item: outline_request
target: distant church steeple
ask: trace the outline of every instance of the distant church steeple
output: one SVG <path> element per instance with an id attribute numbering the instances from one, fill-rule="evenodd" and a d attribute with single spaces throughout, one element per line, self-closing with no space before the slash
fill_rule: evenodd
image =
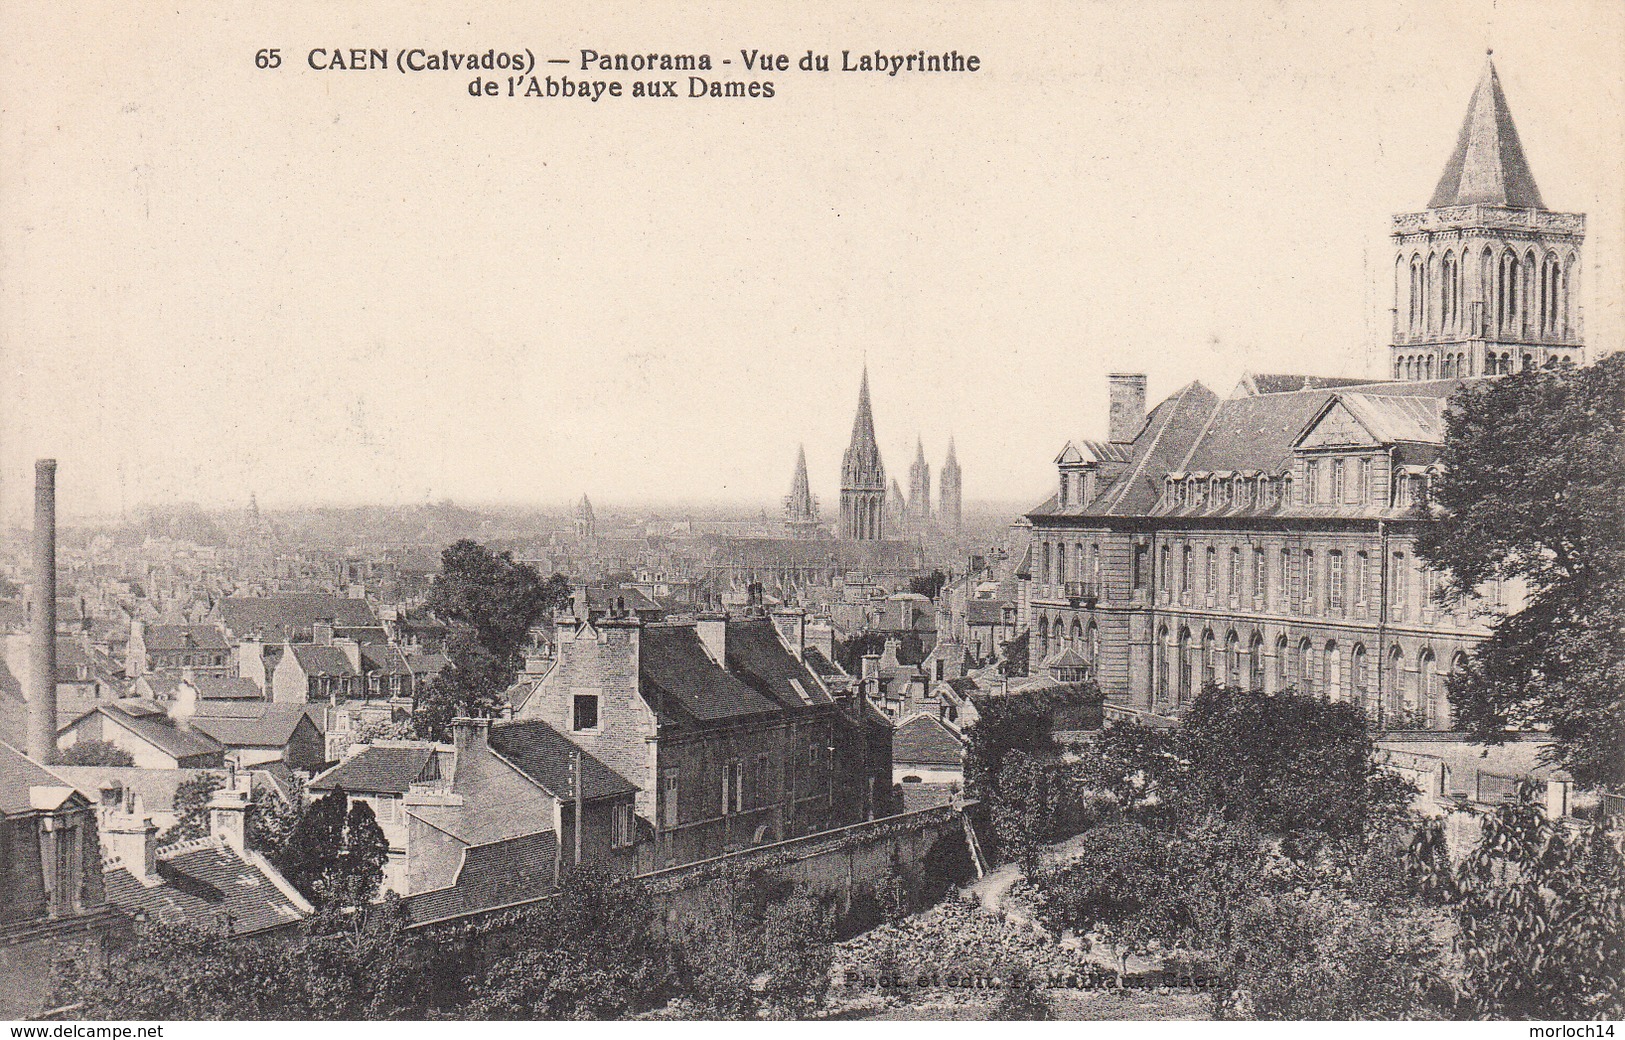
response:
<path id="1" fill-rule="evenodd" d="M 811 493 L 804 446 L 798 446 L 798 455 L 790 492 L 784 500 L 785 523 L 792 538 L 812 538 L 817 536 L 819 522 L 817 501 Z"/>
<path id="2" fill-rule="evenodd" d="M 909 516 L 917 520 L 927 519 L 931 514 L 931 481 L 930 468 L 924 456 L 923 443 L 917 436 L 917 448 L 916 457 L 909 470 L 910 487 L 907 510 Z"/>
<path id="3" fill-rule="evenodd" d="M 596 525 L 593 508 L 585 492 L 575 507 L 575 523 L 576 535 L 578 539 L 589 540 L 595 537 Z"/>
<path id="4" fill-rule="evenodd" d="M 1579 298 L 1580 258 L 1585 229 L 1584 215 L 1548 211 L 1533 178 L 1494 64 L 1487 58 L 1455 145 L 1425 211 L 1394 215 L 1391 236 L 1395 251 L 1395 287 L 1390 365 L 1393 379 L 1416 380 L 1492 375 L 1564 361 L 1585 363 Z"/>
<path id="5" fill-rule="evenodd" d="M 962 518 L 962 478 L 960 466 L 957 460 L 954 439 L 950 436 L 946 459 L 942 468 L 940 478 L 940 504 L 939 515 L 943 523 L 956 532 L 960 529 Z"/>
<path id="6" fill-rule="evenodd" d="M 860 395 L 850 443 L 843 456 L 841 495 L 841 537 L 854 540 L 881 540 L 885 535 L 885 513 L 886 478 L 874 431 L 866 365 L 860 383 Z"/>

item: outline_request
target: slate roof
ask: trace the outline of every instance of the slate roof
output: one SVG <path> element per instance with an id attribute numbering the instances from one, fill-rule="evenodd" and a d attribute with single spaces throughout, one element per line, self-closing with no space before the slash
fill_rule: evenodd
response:
<path id="1" fill-rule="evenodd" d="M 73 788 L 69 781 L 27 758 L 21 751 L 0 741 L 0 814 L 8 815 L 30 811 L 34 807 L 30 791 L 34 787 Z"/>
<path id="2" fill-rule="evenodd" d="M 103 872 L 107 901 L 130 912 L 143 911 L 151 918 L 167 924 L 190 924 L 215 928 L 224 917 L 229 920 L 232 934 L 247 935 L 294 924 L 310 916 L 311 906 L 257 854 L 240 854 L 221 839 L 213 837 L 186 842 L 159 852 L 156 872 L 162 883 L 148 887 L 123 866 Z"/>
<path id="3" fill-rule="evenodd" d="M 202 700 L 228 700 L 232 701 L 265 700 L 265 695 L 251 680 L 238 676 L 226 677 L 198 676 L 191 681 Z"/>
<path id="4" fill-rule="evenodd" d="M 640 632 L 640 687 L 644 698 L 664 721 L 708 723 L 777 712 L 779 705 L 718 666 L 708 655 L 693 625 L 655 625 L 645 625 Z"/>
<path id="5" fill-rule="evenodd" d="M 120 725 L 164 753 L 177 759 L 220 753 L 224 750 L 221 744 L 204 734 L 176 728 L 164 714 L 139 714 L 121 705 L 101 704 L 79 718 L 100 712 L 110 720 L 110 724 Z M 62 731 L 81 721 L 77 719 L 58 730 Z"/>
<path id="6" fill-rule="evenodd" d="M 307 786 L 312 790 L 326 791 L 341 786 L 351 792 L 405 795 L 413 783 L 437 778 L 439 774 L 434 745 L 422 742 L 405 745 L 371 745 L 342 762 L 313 778 Z"/>
<path id="7" fill-rule="evenodd" d="M 299 666 L 309 675 L 316 676 L 356 676 L 360 674 L 342 649 L 335 646 L 297 643 L 290 646 Z"/>
<path id="8" fill-rule="evenodd" d="M 708 549 L 712 564 L 751 567 L 827 567 L 839 570 L 874 571 L 892 571 L 914 568 L 922 555 L 918 543 L 896 540 L 864 541 L 825 539 L 757 538 L 705 535 L 699 541 Z"/>
<path id="9" fill-rule="evenodd" d="M 191 724 L 194 730 L 205 734 L 228 747 L 286 747 L 301 721 L 306 718 L 305 704 L 265 704 L 263 713 L 256 717 L 231 717 L 198 715 L 193 718 Z"/>
<path id="10" fill-rule="evenodd" d="M 580 752 L 582 767 L 582 795 L 587 800 L 636 794 L 638 787 L 542 721 L 495 723 L 488 734 L 490 747 L 558 799 L 573 797 L 569 769 L 571 752 Z"/>
<path id="11" fill-rule="evenodd" d="M 139 767 L 91 766 L 55 766 L 55 770 L 94 803 L 99 802 L 102 789 L 112 787 L 129 790 L 139 795 L 147 812 L 172 812 L 177 788 L 186 781 L 208 776 L 221 777 L 225 775 L 221 769 L 193 768 L 163 769 L 144 769 Z"/>
<path id="12" fill-rule="evenodd" d="M 807 644 L 803 650 L 803 660 L 810 669 L 821 678 L 825 679 L 841 677 L 844 673 L 831 661 L 824 654 L 821 648 Z"/>
<path id="13" fill-rule="evenodd" d="M 365 600 L 318 594 L 287 594 L 271 597 L 228 597 L 220 603 L 219 611 L 223 624 L 240 638 L 257 632 L 264 642 L 312 639 L 312 626 L 317 621 L 330 618 L 337 629 L 382 629 L 382 623 Z"/>
<path id="14" fill-rule="evenodd" d="M 966 624 L 972 626 L 1003 624 L 1003 615 L 1007 604 L 1001 600 L 991 599 L 969 599 L 966 606 Z"/>
<path id="15" fill-rule="evenodd" d="M 466 848 L 455 883 L 449 887 L 413 895 L 404 902 L 414 923 L 425 924 L 512 905 L 541 897 L 552 890 L 557 841 L 551 830 Z"/>
<path id="16" fill-rule="evenodd" d="M 396 675 L 406 676 L 413 673 L 399 648 L 386 644 L 363 644 L 359 647 L 362 660 L 363 670 L 368 673 L 378 673 L 385 676 Z"/>
<path id="17" fill-rule="evenodd" d="M 1545 206 L 1532 176 L 1493 62 L 1488 60 L 1473 94 L 1456 143 L 1428 205 L 1429 209 L 1474 204 L 1484 204 L 1514 208 L 1544 210 Z"/>
<path id="18" fill-rule="evenodd" d="M 212 625 L 160 625 L 148 625 L 143 634 L 143 642 L 149 652 L 157 651 L 161 652 L 189 650 L 229 650 L 230 646 L 218 628 Z"/>
<path id="19" fill-rule="evenodd" d="M 914 715 L 898 724 L 893 736 L 893 762 L 898 764 L 958 767 L 962 765 L 965 746 L 964 740 L 933 715 L 920 713 Z"/>
<path id="20" fill-rule="evenodd" d="M 785 708 L 794 709 L 833 703 L 811 671 L 788 650 L 780 640 L 771 620 L 765 619 L 730 620 L 726 623 L 725 654 L 728 670 L 758 692 L 770 697 Z"/>
<path id="21" fill-rule="evenodd" d="M 1222 400 L 1199 383 L 1188 384 L 1154 408 L 1126 464 L 1101 473 L 1102 486 L 1091 503 L 1060 507 L 1054 495 L 1027 514 L 1032 519 L 1060 516 L 1231 515 L 1375 515 L 1386 511 L 1385 505 L 1306 507 L 1280 503 L 1270 506 L 1208 503 L 1178 507 L 1162 504 L 1164 480 L 1169 474 L 1257 472 L 1276 476 L 1292 467 L 1295 446 L 1332 402 L 1341 401 L 1385 443 L 1441 444 L 1447 400 L 1464 382 L 1457 379 L 1410 382 L 1359 382 L 1323 378 L 1315 388 L 1249 393 Z M 1248 377 L 1264 387 L 1277 380 L 1302 382 L 1306 377 L 1265 377 Z"/>

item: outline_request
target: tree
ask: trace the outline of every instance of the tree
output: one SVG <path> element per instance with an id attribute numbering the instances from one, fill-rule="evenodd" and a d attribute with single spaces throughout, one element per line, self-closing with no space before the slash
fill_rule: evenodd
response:
<path id="1" fill-rule="evenodd" d="M 1011 640 L 1000 642 L 1000 674 L 1006 677 L 1023 677 L 1029 675 L 1030 663 L 1030 632 L 1024 631 L 1019 635 Z"/>
<path id="2" fill-rule="evenodd" d="M 1166 809 L 1172 786 L 1182 767 L 1176 756 L 1176 739 L 1173 731 L 1124 721 L 1116 721 L 1106 725 L 1096 737 L 1080 751 L 1079 772 L 1082 783 L 1111 795 L 1125 812 L 1141 815 L 1154 814 Z"/>
<path id="3" fill-rule="evenodd" d="M 185 841 L 207 836 L 209 832 L 208 802 L 224 783 L 223 777 L 217 773 L 205 772 L 181 782 L 178 786 L 172 803 L 176 821 L 161 837 L 161 848 Z"/>
<path id="4" fill-rule="evenodd" d="M 266 782 L 256 786 L 248 819 L 246 839 L 248 847 L 265 855 L 274 863 L 281 863 L 286 854 L 288 843 L 304 812 L 303 785 L 297 777 L 289 776 L 292 788 L 286 799 Z"/>
<path id="5" fill-rule="evenodd" d="M 910 592 L 915 594 L 922 595 L 934 602 L 947 582 L 947 577 L 939 568 L 935 568 L 927 575 L 916 576 L 910 579 Z"/>
<path id="6" fill-rule="evenodd" d="M 1458 866 L 1450 906 L 1456 920 L 1466 975 L 1462 992 L 1467 1006 L 1479 1016 L 1518 1019 L 1618 1018 L 1625 1014 L 1625 986 L 1619 966 L 1625 963 L 1625 856 L 1603 826 L 1593 824 L 1576 833 L 1547 818 L 1531 784 L 1524 784 L 1517 798 L 1484 817 L 1479 841 Z"/>
<path id="7" fill-rule="evenodd" d="M 460 715 L 487 716 L 495 714 L 503 694 L 521 667 L 521 653 L 533 625 L 569 597 L 568 581 L 558 574 L 544 581 L 533 567 L 514 560 L 510 551 L 495 552 L 467 538 L 451 545 L 442 552 L 442 569 L 429 591 L 425 605 L 451 627 L 446 650 L 452 664 L 423 690 L 414 711 L 414 726 L 421 737 L 445 740 L 451 719 Z"/>
<path id="8" fill-rule="evenodd" d="M 575 869 L 565 876 L 559 895 L 528 910 L 514 930 L 512 950 L 469 978 L 469 1017 L 484 1019 L 586 1020 L 622 1017 L 650 1006 L 669 984 L 668 960 L 663 942 L 652 930 L 646 895 L 635 883 L 621 883 L 591 867 Z"/>
<path id="9" fill-rule="evenodd" d="M 365 905 L 377 893 L 388 856 L 388 846 L 369 805 L 360 799 L 351 803 L 341 786 L 309 804 L 289 835 L 279 867 L 288 879 L 318 907 Z"/>
<path id="10" fill-rule="evenodd" d="M 968 788 L 974 794 L 997 786 L 996 780 L 1004 766 L 1006 756 L 1017 751 L 1040 757 L 1054 757 L 1060 751 L 1053 738 L 1053 725 L 1050 711 L 1030 696 L 1018 696 L 985 698 L 977 702 L 978 720 L 966 730 L 967 742 L 964 773 Z"/>
<path id="11" fill-rule="evenodd" d="M 92 740 L 80 740 L 62 752 L 61 759 L 63 765 L 78 766 L 104 766 L 127 767 L 134 765 L 134 759 L 130 752 L 108 741 Z"/>
<path id="12" fill-rule="evenodd" d="M 1323 840 L 1361 839 L 1373 821 L 1399 817 L 1415 789 L 1374 764 L 1374 747 L 1363 713 L 1351 704 L 1329 702 L 1288 691 L 1276 694 L 1208 685 L 1188 709 L 1175 736 L 1177 769 L 1170 798 L 1176 810 L 1197 819 L 1211 812 L 1284 839 L 1286 852 L 1300 856 L 1309 853 Z"/>
<path id="13" fill-rule="evenodd" d="M 1476 647 L 1468 667 L 1449 678 L 1448 690 L 1456 721 L 1484 741 L 1500 741 L 1508 729 L 1547 728 L 1562 764 L 1584 785 L 1625 784 L 1625 540 L 1620 537 L 1621 503 L 1625 501 L 1625 354 L 1615 353 L 1584 369 L 1530 370 L 1501 379 L 1469 383 L 1452 399 L 1440 462 L 1444 468 L 1431 493 L 1441 515 L 1418 537 L 1417 552 L 1429 565 L 1447 572 L 1450 593 L 1465 596 L 1489 581 L 1523 581 L 1528 593 L 1524 609 L 1497 621 L 1489 639 Z"/>

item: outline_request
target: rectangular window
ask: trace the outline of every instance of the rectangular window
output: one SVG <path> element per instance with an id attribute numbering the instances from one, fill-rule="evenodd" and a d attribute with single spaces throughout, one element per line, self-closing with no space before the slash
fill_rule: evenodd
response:
<path id="1" fill-rule="evenodd" d="M 676 768 L 663 771 L 662 782 L 661 820 L 663 828 L 672 829 L 679 825 L 679 773 Z"/>
<path id="2" fill-rule="evenodd" d="M 1317 612 L 1318 604 L 1318 575 L 1316 569 L 1316 561 L 1314 552 L 1310 550 L 1305 550 L 1303 558 L 1304 584 L 1304 592 L 1303 613 L 1312 615 Z"/>
<path id="3" fill-rule="evenodd" d="M 1334 458 L 1326 461 L 1330 468 L 1331 483 L 1330 492 L 1330 499 L 1334 504 L 1343 501 L 1345 486 L 1343 460 Z"/>
<path id="4" fill-rule="evenodd" d="M 1238 605 L 1240 600 L 1243 581 L 1243 574 L 1242 551 L 1240 547 L 1233 547 L 1230 554 L 1229 589 L 1229 596 L 1231 605 Z"/>
<path id="5" fill-rule="evenodd" d="M 1217 591 L 1216 574 L 1216 564 L 1217 556 L 1215 547 L 1211 546 L 1206 548 L 1204 567 L 1204 593 L 1209 596 L 1213 596 Z"/>
<path id="6" fill-rule="evenodd" d="M 576 731 L 594 730 L 598 728 L 599 720 L 599 699 L 597 695 L 588 695 L 578 694 L 573 697 L 573 713 L 572 728 Z"/>
<path id="7" fill-rule="evenodd" d="M 1255 609 L 1263 609 L 1266 603 L 1267 591 L 1267 559 L 1265 550 L 1261 547 L 1257 547 L 1254 552 L 1253 565 L 1253 596 Z"/>
<path id="8" fill-rule="evenodd" d="M 723 768 L 722 785 L 723 814 L 739 813 L 743 808 L 743 778 L 741 762 L 736 760 L 726 763 Z"/>
<path id="9" fill-rule="evenodd" d="M 1365 608 L 1367 604 L 1367 588 L 1369 581 L 1368 562 L 1368 555 L 1364 551 L 1356 553 L 1354 575 L 1353 601 L 1357 611 L 1363 614 Z"/>
<path id="10" fill-rule="evenodd" d="M 1372 470 L 1372 459 L 1363 457 L 1360 461 L 1360 473 L 1358 489 L 1355 501 L 1366 502 L 1370 500 L 1371 496 Z"/>
<path id="11" fill-rule="evenodd" d="M 1279 563 L 1275 586 L 1276 594 L 1276 609 L 1284 612 L 1288 606 L 1288 590 L 1290 586 L 1291 564 L 1291 555 L 1289 549 L 1281 548 L 1279 555 Z"/>
<path id="12" fill-rule="evenodd" d="M 1171 551 L 1169 546 L 1165 544 L 1160 548 L 1160 565 L 1159 586 L 1164 593 L 1169 592 L 1171 587 Z"/>
<path id="13" fill-rule="evenodd" d="M 1346 602 L 1346 576 L 1344 554 L 1340 551 L 1332 551 L 1329 556 L 1330 575 L 1328 592 L 1329 596 L 1329 609 L 1341 613 Z"/>
<path id="14" fill-rule="evenodd" d="M 1190 544 L 1183 545 L 1179 590 L 1182 596 L 1187 595 L 1190 589 L 1191 577 L 1191 568 L 1193 548 Z"/>
<path id="15" fill-rule="evenodd" d="M 1147 546 L 1143 544 L 1136 544 L 1133 548 L 1131 578 L 1131 587 L 1136 590 L 1142 590 L 1145 586 L 1145 566 L 1149 551 Z"/>
<path id="16" fill-rule="evenodd" d="M 1409 581 L 1404 553 L 1395 552 L 1393 556 L 1393 565 L 1391 574 L 1393 606 L 1396 619 L 1404 619 L 1408 612 L 1409 601 L 1408 588 Z"/>
<path id="17" fill-rule="evenodd" d="M 1306 462 L 1305 503 L 1316 503 L 1319 499 L 1319 460 L 1311 459 Z"/>
<path id="18" fill-rule="evenodd" d="M 624 848 L 633 845 L 636 837 L 635 820 L 635 814 L 632 805 L 623 804 L 615 806 L 614 815 L 614 843 L 616 847 Z"/>
<path id="19" fill-rule="evenodd" d="M 1293 566 L 1292 556 L 1287 550 L 1283 550 L 1283 566 L 1289 569 L 1291 609 L 1294 613 L 1298 611 L 1303 598 L 1301 573 L 1297 567 Z"/>

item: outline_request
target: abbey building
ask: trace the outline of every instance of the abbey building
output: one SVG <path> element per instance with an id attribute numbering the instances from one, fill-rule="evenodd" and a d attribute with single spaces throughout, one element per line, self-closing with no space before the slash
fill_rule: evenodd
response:
<path id="1" fill-rule="evenodd" d="M 1160 714 L 1175 714 L 1208 682 L 1275 690 L 1288 688 L 1361 704 L 1380 727 L 1450 729 L 1445 678 L 1462 667 L 1497 613 L 1519 609 L 1522 589 L 1493 584 L 1469 599 L 1442 598 L 1443 575 L 1427 569 L 1414 552 L 1418 533 L 1430 520 L 1429 491 L 1443 443 L 1447 400 L 1465 380 L 1566 361 L 1584 363 L 1578 290 L 1584 217 L 1548 211 L 1534 182 L 1493 65 L 1487 64 L 1446 169 L 1426 209 L 1394 217 L 1395 299 L 1390 369 L 1380 381 L 1295 375 L 1248 375 L 1227 395 L 1191 382 L 1148 410 L 1144 375 L 1111 375 L 1107 440 L 1067 443 L 1057 457 L 1057 491 L 1024 517 L 1031 533 L 1018 585 L 1018 624 L 1028 630 L 1033 663 L 1081 655 L 1115 705 Z"/>

